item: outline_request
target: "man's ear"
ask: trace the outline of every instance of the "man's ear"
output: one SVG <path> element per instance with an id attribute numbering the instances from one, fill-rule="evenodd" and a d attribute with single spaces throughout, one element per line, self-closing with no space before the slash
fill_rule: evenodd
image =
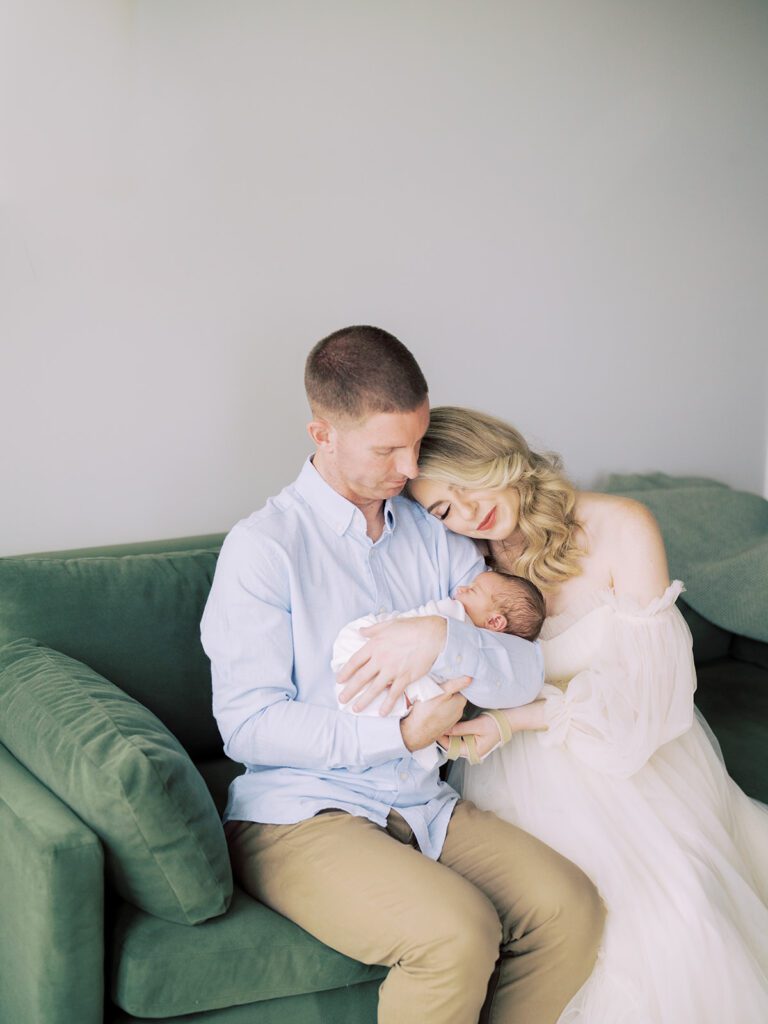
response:
<path id="1" fill-rule="evenodd" d="M 486 628 L 490 630 L 500 632 L 506 630 L 508 623 L 507 619 L 502 613 L 495 613 L 489 617 L 486 623 Z"/>
<path id="2" fill-rule="evenodd" d="M 332 452 L 335 439 L 335 432 L 333 427 L 325 418 L 317 417 L 307 424 L 307 430 L 310 437 L 320 451 Z"/>

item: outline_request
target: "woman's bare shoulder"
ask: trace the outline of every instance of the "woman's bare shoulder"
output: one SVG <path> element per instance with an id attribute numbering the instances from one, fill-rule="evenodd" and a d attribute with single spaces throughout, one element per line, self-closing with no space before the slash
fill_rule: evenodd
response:
<path id="1" fill-rule="evenodd" d="M 651 598 L 668 586 L 668 571 L 662 535 L 654 515 L 649 508 L 637 500 L 615 495 L 586 492 L 577 499 L 577 516 L 581 516 L 586 531 L 610 567 L 610 574 L 617 591 L 626 591 L 638 597 Z"/>
<path id="2" fill-rule="evenodd" d="M 606 530 L 615 536 L 617 528 L 624 530 L 655 528 L 656 523 L 655 518 L 649 508 L 637 500 L 619 495 L 582 491 L 577 494 L 575 510 L 576 518 L 590 533 L 599 534 Z"/>

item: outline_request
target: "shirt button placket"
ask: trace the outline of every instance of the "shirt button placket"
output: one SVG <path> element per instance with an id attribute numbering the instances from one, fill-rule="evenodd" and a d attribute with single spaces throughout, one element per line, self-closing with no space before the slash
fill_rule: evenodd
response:
<path id="1" fill-rule="evenodd" d="M 376 607 L 378 614 L 385 614 L 389 609 L 388 593 L 385 582 L 378 558 L 373 547 L 369 553 L 369 564 L 376 592 Z"/>

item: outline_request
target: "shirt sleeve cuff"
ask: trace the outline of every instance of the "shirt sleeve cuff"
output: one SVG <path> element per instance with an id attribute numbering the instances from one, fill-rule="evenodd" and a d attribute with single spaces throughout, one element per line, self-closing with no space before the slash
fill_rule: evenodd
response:
<path id="1" fill-rule="evenodd" d="M 472 676 L 476 674 L 478 658 L 478 631 L 474 625 L 463 622 L 457 619 L 446 618 L 447 629 L 445 642 L 442 650 L 435 661 L 431 671 L 445 679 L 452 679 L 464 675 Z"/>
<path id="2" fill-rule="evenodd" d="M 382 764 L 411 754 L 405 745 L 400 727 L 400 719 L 396 717 L 383 717 L 376 715 L 355 715 L 355 717 L 362 765 L 371 766 Z"/>

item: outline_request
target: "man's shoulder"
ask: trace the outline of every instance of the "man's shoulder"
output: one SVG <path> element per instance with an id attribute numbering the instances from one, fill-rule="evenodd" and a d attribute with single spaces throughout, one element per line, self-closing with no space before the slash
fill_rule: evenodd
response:
<path id="1" fill-rule="evenodd" d="M 283 547 L 295 536 L 306 513 L 306 506 L 296 491 L 294 484 L 290 484 L 276 495 L 268 498 L 265 504 L 237 522 L 230 530 L 225 543 L 257 546 L 274 542 Z"/>

